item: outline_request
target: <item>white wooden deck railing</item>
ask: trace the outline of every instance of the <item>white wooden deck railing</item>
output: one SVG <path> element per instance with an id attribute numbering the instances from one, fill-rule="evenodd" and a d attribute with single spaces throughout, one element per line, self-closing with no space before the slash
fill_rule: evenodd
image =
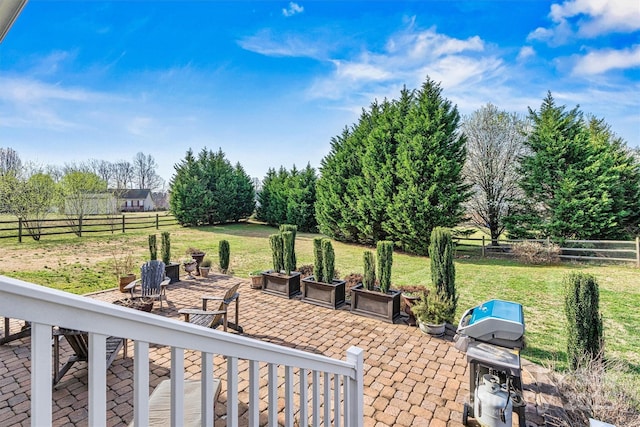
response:
<path id="1" fill-rule="evenodd" d="M 213 355 L 226 355 L 227 371 L 227 426 L 238 426 L 238 391 L 239 361 L 248 368 L 249 390 L 248 405 L 249 426 L 259 426 L 260 364 L 268 370 L 268 418 L 270 426 L 278 426 L 278 395 L 279 383 L 284 389 L 285 413 L 285 426 L 294 426 L 294 415 L 299 426 L 360 426 L 363 422 L 363 350 L 353 346 L 346 352 L 346 362 L 236 335 L 208 329 L 153 314 L 128 309 L 112 304 L 47 288 L 0 275 L 0 315 L 31 321 L 31 426 L 52 425 L 52 326 L 88 331 L 89 335 L 89 356 L 88 424 L 95 427 L 106 426 L 107 415 L 106 406 L 107 392 L 105 350 L 107 336 L 123 337 L 134 341 L 134 386 L 133 397 L 135 426 L 148 425 L 149 355 L 149 343 L 171 346 L 172 426 L 180 426 L 183 418 L 184 349 L 202 352 L 201 366 L 202 394 L 202 426 L 212 426 L 214 418 L 213 405 Z M 284 373 L 284 379 L 278 377 L 278 366 Z M 296 393 L 299 398 L 298 407 L 293 403 Z"/>

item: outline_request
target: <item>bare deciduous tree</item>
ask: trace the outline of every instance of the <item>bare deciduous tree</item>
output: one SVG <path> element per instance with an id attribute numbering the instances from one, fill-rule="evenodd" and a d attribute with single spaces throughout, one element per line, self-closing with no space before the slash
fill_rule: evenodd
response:
<path id="1" fill-rule="evenodd" d="M 130 162 L 126 161 L 118 161 L 112 164 L 113 170 L 113 178 L 116 189 L 124 189 L 129 188 L 133 181 L 134 175 L 134 170 L 133 166 Z"/>
<path id="2" fill-rule="evenodd" d="M 526 138 L 527 121 L 513 114 L 502 111 L 492 104 L 488 104 L 464 119 L 461 128 L 467 139 L 467 156 L 464 168 L 464 176 L 468 184 L 472 185 L 473 195 L 467 203 L 467 208 L 475 225 L 482 229 L 488 229 L 492 240 L 492 245 L 497 245 L 499 236 L 504 230 L 503 218 L 509 213 L 510 201 L 521 197 L 521 191 L 518 185 L 518 159 L 525 151 L 524 142 Z"/>
<path id="3" fill-rule="evenodd" d="M 156 189 L 162 185 L 162 180 L 158 174 L 156 173 L 157 165 L 153 156 L 138 152 L 134 158 L 133 163 L 136 184 L 139 189 Z"/>
<path id="4" fill-rule="evenodd" d="M 17 175 L 22 168 L 22 162 L 17 152 L 11 148 L 4 148 L 0 147 L 0 176 L 4 176 L 10 173 Z"/>
<path id="5" fill-rule="evenodd" d="M 111 185 L 113 182 L 113 167 L 111 163 L 107 161 L 103 160 L 93 159 L 89 159 L 88 163 L 91 168 L 91 171 L 100 177 L 104 181 Z"/>

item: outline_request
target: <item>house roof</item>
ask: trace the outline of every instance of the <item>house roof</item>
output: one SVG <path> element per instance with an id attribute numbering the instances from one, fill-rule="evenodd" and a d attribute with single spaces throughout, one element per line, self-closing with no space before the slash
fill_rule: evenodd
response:
<path id="1" fill-rule="evenodd" d="M 121 198 L 126 199 L 144 199 L 148 196 L 150 195 L 151 191 L 150 189 L 131 189 L 124 191 L 121 197 Z"/>

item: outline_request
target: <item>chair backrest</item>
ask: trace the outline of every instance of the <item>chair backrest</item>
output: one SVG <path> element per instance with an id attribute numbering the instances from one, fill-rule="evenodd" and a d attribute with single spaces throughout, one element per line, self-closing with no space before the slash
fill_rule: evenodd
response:
<path id="1" fill-rule="evenodd" d="M 227 310 L 228 305 L 235 300 L 236 300 L 239 294 L 237 293 L 240 283 L 237 283 L 228 289 L 223 298 L 218 309 L 216 310 Z M 220 323 L 222 319 L 223 315 L 221 313 L 213 316 L 209 324 L 209 328 L 216 328 Z"/>
<path id="2" fill-rule="evenodd" d="M 160 287 L 161 283 L 164 279 L 165 273 L 165 263 L 159 260 L 151 260 L 142 265 L 141 270 L 141 294 L 143 297 L 148 296 L 155 296 L 159 295 L 161 290 Z"/>

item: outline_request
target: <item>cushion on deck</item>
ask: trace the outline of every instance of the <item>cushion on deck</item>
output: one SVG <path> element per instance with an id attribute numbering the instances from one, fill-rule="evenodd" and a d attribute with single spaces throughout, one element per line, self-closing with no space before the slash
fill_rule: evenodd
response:
<path id="1" fill-rule="evenodd" d="M 160 427 L 171 427 L 171 380 L 167 379 L 162 381 L 154 390 L 149 399 L 149 426 Z M 201 380 L 184 380 L 184 421 L 183 426 L 201 426 Z M 213 383 L 214 404 L 220 391 L 220 381 L 214 378 Z M 133 427 L 133 421 L 128 426 Z"/>

